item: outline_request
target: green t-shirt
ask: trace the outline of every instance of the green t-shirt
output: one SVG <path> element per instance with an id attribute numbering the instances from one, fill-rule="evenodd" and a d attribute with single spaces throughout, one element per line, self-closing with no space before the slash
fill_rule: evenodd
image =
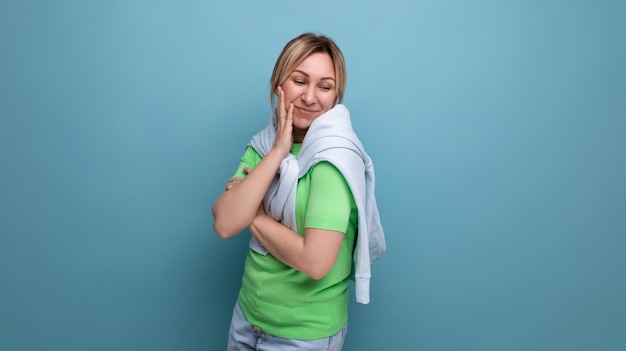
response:
<path id="1" fill-rule="evenodd" d="M 335 334 L 346 324 L 349 292 L 348 283 L 352 266 L 352 258 L 358 221 L 357 209 L 349 187 L 339 170 L 328 162 L 320 162 L 312 167 L 298 182 L 296 196 L 296 214 L 297 230 L 300 235 L 304 235 L 304 228 L 316 228 L 343 232 L 345 234 L 336 263 L 327 275 L 320 279 L 316 280 L 299 271 L 288 266 L 277 259 L 270 253 L 264 256 L 250 249 L 246 259 L 241 289 L 238 297 L 238 301 L 248 321 L 269 334 L 283 338 L 305 340 L 319 339 Z M 254 167 L 261 161 L 261 157 L 253 148 L 247 147 L 235 176 L 244 176 L 243 167 Z M 291 152 L 297 155 L 302 144 L 294 144 Z"/>

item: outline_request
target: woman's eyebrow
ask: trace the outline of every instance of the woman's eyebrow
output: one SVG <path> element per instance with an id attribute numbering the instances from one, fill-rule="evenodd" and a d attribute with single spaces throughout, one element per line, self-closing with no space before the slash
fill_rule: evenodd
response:
<path id="1" fill-rule="evenodd" d="M 311 77 L 306 72 L 299 70 L 295 70 L 292 72 L 296 72 L 301 74 L 307 77 Z M 323 77 L 319 79 L 322 80 L 331 80 L 335 81 L 335 78 L 331 77 Z"/>

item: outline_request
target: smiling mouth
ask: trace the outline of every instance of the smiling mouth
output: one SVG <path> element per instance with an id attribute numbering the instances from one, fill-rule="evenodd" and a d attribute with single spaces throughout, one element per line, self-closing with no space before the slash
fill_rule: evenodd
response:
<path id="1" fill-rule="evenodd" d="M 305 113 L 317 113 L 318 111 L 316 110 L 308 109 L 296 106 L 296 109 Z"/>

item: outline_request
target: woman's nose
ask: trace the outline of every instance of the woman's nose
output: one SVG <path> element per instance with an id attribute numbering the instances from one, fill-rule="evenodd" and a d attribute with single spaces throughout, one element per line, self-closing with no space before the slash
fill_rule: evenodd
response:
<path id="1" fill-rule="evenodd" d="M 307 89 L 303 92 L 302 99 L 304 103 L 308 105 L 312 105 L 315 101 L 315 92 L 314 87 L 310 86 L 312 87 L 307 87 Z"/>

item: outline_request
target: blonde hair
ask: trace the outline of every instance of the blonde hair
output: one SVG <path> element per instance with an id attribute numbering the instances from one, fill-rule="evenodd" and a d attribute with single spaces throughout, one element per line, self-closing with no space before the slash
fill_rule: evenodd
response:
<path id="1" fill-rule="evenodd" d="M 344 93 L 347 79 L 347 75 L 345 61 L 342 52 L 332 39 L 328 37 L 311 33 L 304 33 L 293 39 L 287 43 L 276 61 L 270 81 L 270 102 L 273 110 L 275 107 L 275 101 L 274 99 L 276 88 L 287 80 L 289 76 L 296 68 L 303 61 L 312 54 L 317 53 L 327 53 L 331 57 L 334 67 L 336 83 L 336 89 L 337 95 L 334 104 L 343 102 Z"/>

